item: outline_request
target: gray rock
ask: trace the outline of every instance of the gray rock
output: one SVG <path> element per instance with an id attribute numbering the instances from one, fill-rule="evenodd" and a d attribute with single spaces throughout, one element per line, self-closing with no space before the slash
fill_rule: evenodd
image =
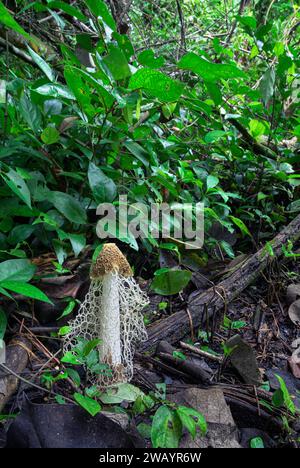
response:
<path id="1" fill-rule="evenodd" d="M 231 412 L 225 401 L 222 390 L 218 388 L 203 389 L 191 387 L 170 396 L 170 399 L 177 404 L 192 408 L 200 412 L 205 418 L 208 426 L 208 430 L 206 436 L 197 435 L 194 441 L 188 433 L 184 434 L 180 444 L 180 448 L 241 448 L 238 442 L 238 431 L 231 414 Z"/>
<path id="2" fill-rule="evenodd" d="M 123 413 L 115 413 L 104 411 L 103 410 L 102 414 L 107 417 L 115 423 L 119 425 L 122 429 L 126 431 L 128 429 L 129 425 L 129 417 L 127 414 Z"/>
<path id="3" fill-rule="evenodd" d="M 230 354 L 229 359 L 232 365 L 238 372 L 241 377 L 246 384 L 256 385 L 260 385 L 261 378 L 256 358 L 254 351 L 250 345 L 244 341 L 242 339 L 239 335 L 235 335 L 226 341 L 226 347 L 232 350 Z"/>

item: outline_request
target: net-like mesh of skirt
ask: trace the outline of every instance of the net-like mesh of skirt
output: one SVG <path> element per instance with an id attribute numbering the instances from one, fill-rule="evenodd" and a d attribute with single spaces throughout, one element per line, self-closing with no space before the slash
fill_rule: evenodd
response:
<path id="1" fill-rule="evenodd" d="M 103 356 L 103 350 L 101 342 L 98 347 L 100 362 L 108 364 L 112 370 L 112 374 L 102 374 L 98 376 L 92 375 L 88 371 L 88 380 L 93 384 L 103 388 L 114 383 L 124 380 L 128 381 L 132 378 L 133 372 L 133 357 L 135 348 L 138 343 L 147 340 L 147 335 L 141 310 L 149 303 L 147 295 L 141 289 L 133 277 L 124 277 L 114 273 L 115 284 L 110 293 L 115 294 L 116 298 L 110 298 L 111 303 L 119 300 L 120 320 L 121 364 L 113 366 L 108 356 Z M 92 279 L 89 290 L 83 302 L 75 319 L 69 323 L 70 329 L 69 333 L 65 336 L 64 347 L 64 352 L 71 351 L 78 343 L 77 339 L 82 338 L 86 340 L 91 340 L 106 336 L 116 336 L 114 329 L 116 325 L 113 321 L 104 320 L 103 316 L 107 311 L 104 306 L 107 302 L 107 298 L 103 296 L 103 279 Z"/>

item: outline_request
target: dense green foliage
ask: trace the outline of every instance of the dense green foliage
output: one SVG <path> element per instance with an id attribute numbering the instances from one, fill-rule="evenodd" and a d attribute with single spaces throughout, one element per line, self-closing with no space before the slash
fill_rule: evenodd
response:
<path id="1" fill-rule="evenodd" d="M 255 243 L 270 237 L 300 206 L 297 197 L 299 157 L 296 153 L 300 131 L 297 89 L 299 64 L 295 25 L 299 16 L 297 5 L 276 2 L 263 21 L 257 11 L 247 7 L 239 16 L 234 2 L 228 11 L 228 2 L 184 2 L 183 9 L 187 25 L 185 49 L 176 52 L 173 42 L 169 43 L 172 27 L 181 29 L 175 11 L 177 2 L 161 2 L 160 6 L 147 1 L 143 6 L 135 0 L 130 16 L 133 26 L 130 37 L 118 33 L 114 19 L 104 2 L 90 0 L 75 7 L 61 2 L 23 4 L 16 22 L 2 5 L 1 23 L 30 41 L 25 53 L 32 63 L 21 62 L 8 51 L 1 54 L 0 132 L 3 143 L 0 153 L 1 159 L 1 255 L 3 259 L 32 257 L 44 251 L 55 251 L 60 264 L 73 251 L 77 256 L 87 244 L 97 246 L 95 207 L 102 201 L 117 201 L 117 195 L 127 194 L 130 202 L 205 202 L 206 248 L 199 254 L 204 262 L 208 255 L 219 254 L 234 256 L 230 234 L 234 231 Z M 60 33 L 55 50 L 50 44 L 45 51 L 36 35 L 28 36 L 28 10 L 37 16 L 50 12 Z M 129 235 L 123 240 L 133 248 L 155 253 L 161 243 L 151 237 L 138 243 Z M 92 59 L 90 66 L 85 67 L 74 53 L 78 44 Z M 72 34 L 70 18 L 82 21 L 89 32 Z M 147 48 L 147 44 L 165 42 L 162 50 Z M 225 26 L 229 32 L 235 28 L 228 42 L 223 31 Z M 178 248 L 169 241 L 165 248 Z"/>

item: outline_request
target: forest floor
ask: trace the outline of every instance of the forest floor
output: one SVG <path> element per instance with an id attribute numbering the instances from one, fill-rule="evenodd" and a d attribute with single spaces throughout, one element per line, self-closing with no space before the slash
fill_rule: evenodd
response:
<path id="1" fill-rule="evenodd" d="M 156 349 L 150 351 L 136 353 L 133 384 L 146 393 L 160 389 L 164 399 L 195 408 L 206 416 L 211 435 L 196 442 L 187 436 L 181 440 L 182 447 L 239 446 L 248 447 L 257 440 L 266 447 L 296 447 L 300 434 L 296 408 L 300 408 L 300 365 L 298 355 L 299 322 L 300 270 L 296 259 L 286 258 L 279 262 L 275 261 L 267 268 L 258 281 L 250 286 L 207 323 L 172 345 L 164 341 L 158 341 Z M 56 332 L 67 324 L 71 316 L 57 320 L 65 306 L 61 299 L 68 297 L 82 300 L 88 288 L 87 274 L 90 260 L 88 251 L 81 260 L 75 258 L 65 264 L 66 274 L 55 276 L 51 266 L 51 255 L 36 259 L 40 275 L 43 271 L 42 289 L 54 301 L 54 306 L 35 303 L 35 309 L 31 310 L 31 304 L 17 297 L 17 304 L 7 302 L 5 306 L 10 309 L 7 344 L 11 354 L 10 367 L 16 372 L 0 398 L 3 414 L 11 415 L 21 413 L 27 425 L 36 425 L 36 411 L 43 411 L 38 417 L 50 424 L 59 424 L 57 420 L 49 422 L 49 411 L 58 407 L 64 424 L 75 416 L 69 414 L 69 405 L 60 406 L 58 395 L 67 400 L 74 388 L 68 380 L 52 380 L 44 394 L 40 379 L 45 371 L 57 376 L 62 370 L 59 358 L 61 351 L 61 339 Z M 139 279 L 142 288 L 148 291 L 151 303 L 145 312 L 146 323 L 155 322 L 186 307 L 187 298 L 193 289 L 200 288 L 199 277 L 203 279 L 202 290 L 228 270 L 228 262 L 211 262 L 202 272 L 199 268 L 196 280 L 178 296 L 164 297 L 153 293 L 149 288 L 150 281 Z M 142 428 L 151 422 L 150 413 L 146 410 L 132 416 L 129 428 L 122 412 L 130 407 L 130 403 L 122 402 L 118 410 L 114 409 L 117 423 L 138 446 L 149 445 L 148 435 L 142 431 L 137 432 L 136 427 Z M 6 444 L 6 429 L 15 423 L 9 418 L 2 427 L 2 445 Z M 15 431 L 8 431 L 8 444 L 21 444 Z M 3 372 L 0 377 L 0 390 L 6 380 L 7 375 Z M 48 435 L 43 442 L 44 446 L 52 446 Z M 24 377 L 17 388 L 16 375 Z M 35 409 L 27 406 L 34 403 L 39 403 Z M 124 443 L 109 440 L 111 444 Z M 111 412 L 109 404 L 107 410 Z"/>

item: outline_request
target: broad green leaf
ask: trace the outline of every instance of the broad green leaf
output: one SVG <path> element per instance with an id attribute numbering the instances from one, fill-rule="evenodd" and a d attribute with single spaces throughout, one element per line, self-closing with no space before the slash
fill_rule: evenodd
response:
<path id="1" fill-rule="evenodd" d="M 203 79 L 208 82 L 215 82 L 221 79 L 225 79 L 245 77 L 245 73 L 238 68 L 234 65 L 228 64 L 218 64 L 210 62 L 197 55 L 191 52 L 182 57 L 177 66 L 182 69 L 190 70 L 201 77 Z"/>
<path id="2" fill-rule="evenodd" d="M 140 53 L 137 58 L 140 64 L 146 67 L 153 69 L 161 68 L 164 65 L 165 61 L 163 57 L 159 57 L 155 58 L 155 55 L 153 51 L 154 50 L 148 49 Z"/>
<path id="3" fill-rule="evenodd" d="M 207 424 L 205 419 L 202 414 L 194 409 L 183 406 L 179 406 L 176 411 L 180 419 L 183 426 L 187 428 L 192 437 L 195 438 L 196 434 L 197 427 L 200 429 L 201 435 L 205 435 L 207 431 Z"/>
<path id="4" fill-rule="evenodd" d="M 10 168 L 8 172 L 2 174 L 2 177 L 11 190 L 30 208 L 32 208 L 31 203 L 31 198 L 29 190 L 27 185 L 24 180 L 14 169 Z"/>
<path id="5" fill-rule="evenodd" d="M 101 410 L 101 405 L 95 400 L 89 397 L 83 395 L 79 393 L 74 393 L 73 398 L 74 396 L 75 401 L 83 408 L 92 416 L 96 416 Z"/>
<path id="6" fill-rule="evenodd" d="M 157 294 L 166 295 L 173 295 L 179 293 L 183 288 L 187 286 L 192 276 L 192 273 L 188 271 L 178 270 L 166 270 L 168 271 L 163 271 L 157 274 L 154 278 L 151 284 L 151 289 L 155 291 Z"/>
<path id="7" fill-rule="evenodd" d="M 1 281 L 0 286 L 4 288 L 17 293 L 25 296 L 31 298 L 52 304 L 52 303 L 48 297 L 40 290 L 36 287 L 30 284 L 20 282 L 16 281 Z"/>
<path id="8" fill-rule="evenodd" d="M 91 94 L 90 89 L 84 81 L 78 72 L 78 70 L 72 67 L 67 66 L 64 71 L 64 75 L 67 83 L 69 87 L 73 93 L 79 105 L 88 117 L 91 118 L 96 114 L 96 110 L 92 104 L 91 98 Z"/>
<path id="9" fill-rule="evenodd" d="M 75 96 L 74 95 L 66 86 L 55 84 L 47 84 L 40 86 L 37 88 L 35 88 L 35 92 L 44 96 L 56 98 L 64 98 L 70 100 L 75 100 Z"/>
<path id="10" fill-rule="evenodd" d="M 132 75 L 126 58 L 126 57 L 121 49 L 115 46 L 111 45 L 109 47 L 109 54 L 104 57 L 103 60 L 104 64 L 107 66 L 113 77 L 116 81 L 124 79 Z"/>
<path id="11" fill-rule="evenodd" d="M 97 167 L 94 163 L 90 162 L 88 170 L 88 176 L 89 184 L 94 196 L 95 201 L 98 203 L 108 202 L 112 202 L 115 198 L 117 193 L 117 189 L 115 184 L 112 179 L 106 176 L 101 169 Z"/>
<path id="12" fill-rule="evenodd" d="M 264 74 L 262 77 L 259 88 L 261 93 L 264 104 L 267 105 L 270 99 L 273 95 L 274 94 L 275 76 L 275 72 L 273 68 L 269 68 Z"/>
<path id="13" fill-rule="evenodd" d="M 56 209 L 70 221 L 77 224 L 85 224 L 87 221 L 87 216 L 85 211 L 80 202 L 68 194 L 63 192 L 55 191 L 49 191 L 46 198 L 54 205 Z"/>
<path id="14" fill-rule="evenodd" d="M 153 96 L 156 97 L 163 102 L 173 102 L 178 100 L 182 94 L 184 90 L 184 85 L 178 81 L 173 79 L 162 73 L 156 70 L 148 68 L 144 68 L 137 71 L 131 78 L 129 84 L 129 88 L 135 90 L 139 89 L 143 89 Z"/>
<path id="15" fill-rule="evenodd" d="M 207 88 L 208 92 L 216 105 L 220 105 L 222 103 L 223 99 L 222 94 L 220 88 L 216 83 L 208 81 L 205 84 Z"/>
<path id="16" fill-rule="evenodd" d="M 100 17 L 106 25 L 114 31 L 116 30 L 116 25 L 112 15 L 111 15 L 107 6 L 103 0 L 84 0 L 89 9 L 92 13 L 92 14 L 98 18 Z"/>
<path id="17" fill-rule="evenodd" d="M 219 183 L 219 178 L 215 176 L 211 175 L 209 175 L 206 180 L 207 191 L 208 190 L 209 190 L 216 187 Z"/>
<path id="18" fill-rule="evenodd" d="M 131 384 L 127 383 L 121 383 L 113 387 L 108 388 L 105 392 L 101 394 L 100 399 L 103 404 L 118 404 L 124 401 L 133 402 L 139 397 L 145 394 L 137 387 Z"/>
<path id="19" fill-rule="evenodd" d="M 66 374 L 70 377 L 77 387 L 79 387 L 81 382 L 81 379 L 79 374 L 76 370 L 71 368 L 66 368 L 68 369 L 65 369 Z"/>
<path id="20" fill-rule="evenodd" d="M 61 362 L 64 363 L 75 365 L 80 365 L 81 363 L 81 362 L 78 357 L 74 355 L 71 351 L 67 351 L 61 359 Z M 66 327 L 62 327 L 59 334 L 62 336 L 66 335 L 65 334 L 63 329 Z M 68 327 L 68 331 L 67 334 L 70 330 L 70 327 Z M 61 334 L 61 330 L 63 331 Z"/>
<path id="21" fill-rule="evenodd" d="M 177 448 L 179 444 L 180 439 L 182 435 L 182 424 L 176 412 L 170 409 L 168 406 L 163 405 L 158 408 L 153 418 L 151 432 L 151 441 L 154 448 Z"/>
<path id="22" fill-rule="evenodd" d="M 1 307 L 0 309 L 0 339 L 1 341 L 4 337 L 7 325 L 7 317 L 3 309 Z"/>
<path id="23" fill-rule="evenodd" d="M 214 130 L 207 133 L 204 138 L 205 142 L 210 144 L 220 140 L 221 139 L 226 136 L 226 132 L 221 130 Z"/>
<path id="24" fill-rule="evenodd" d="M 276 43 L 273 50 L 274 50 L 275 55 L 278 57 L 282 55 L 283 53 L 284 55 L 285 47 L 283 42 L 276 42 Z"/>
<path id="25" fill-rule="evenodd" d="M 0 23 L 1 23 L 8 28 L 11 29 L 25 37 L 28 41 L 34 41 L 34 39 L 18 24 L 10 14 L 1 1 L 0 2 Z"/>
<path id="26" fill-rule="evenodd" d="M 252 16 L 239 16 L 238 14 L 237 19 L 242 25 L 243 25 L 251 29 L 255 30 L 257 26 L 257 22 L 255 18 Z"/>
<path id="27" fill-rule="evenodd" d="M 76 68 L 73 68 L 74 73 L 78 74 L 84 81 L 88 83 L 88 85 L 95 89 L 97 92 L 99 96 L 100 100 L 105 108 L 109 109 L 112 105 L 115 99 L 114 96 L 107 91 L 92 74 L 87 72 L 87 71 Z"/>
<path id="28" fill-rule="evenodd" d="M 73 6 L 68 4 L 68 3 L 62 1 L 58 1 L 54 0 L 47 3 L 47 8 L 54 9 L 58 9 L 73 17 L 74 17 L 81 21 L 85 22 L 87 19 L 85 15 L 79 10 Z"/>
<path id="29" fill-rule="evenodd" d="M 42 121 L 41 113 L 37 105 L 33 103 L 33 101 L 27 97 L 24 93 L 19 101 L 19 109 L 22 116 L 25 121 L 28 125 L 33 131 L 34 133 L 38 133 L 41 129 Z"/>
<path id="30" fill-rule="evenodd" d="M 31 280 L 36 270 L 35 265 L 31 264 L 29 260 L 25 259 L 14 259 L 12 260 L 7 260 L 0 263 L 0 282 L 5 281 L 15 281 L 26 282 Z"/>
<path id="31" fill-rule="evenodd" d="M 55 80 L 55 75 L 53 70 L 52 69 L 42 57 L 41 57 L 33 50 L 28 46 L 28 51 L 33 60 L 43 72 L 51 82 Z"/>
<path id="32" fill-rule="evenodd" d="M 44 143 L 48 145 L 50 145 L 55 143 L 59 141 L 60 137 L 60 135 L 57 129 L 53 127 L 48 127 L 44 129 L 41 135 L 41 138 Z"/>
<path id="33" fill-rule="evenodd" d="M 265 134 L 267 126 L 262 122 L 255 119 L 251 119 L 249 123 L 249 127 L 250 133 L 253 137 L 253 138 L 258 139 L 263 135 Z"/>
<path id="34" fill-rule="evenodd" d="M 25 240 L 34 232 L 35 228 L 35 226 L 28 224 L 17 224 L 10 232 L 8 238 L 8 242 L 11 244 L 16 245 L 16 244 Z"/>

